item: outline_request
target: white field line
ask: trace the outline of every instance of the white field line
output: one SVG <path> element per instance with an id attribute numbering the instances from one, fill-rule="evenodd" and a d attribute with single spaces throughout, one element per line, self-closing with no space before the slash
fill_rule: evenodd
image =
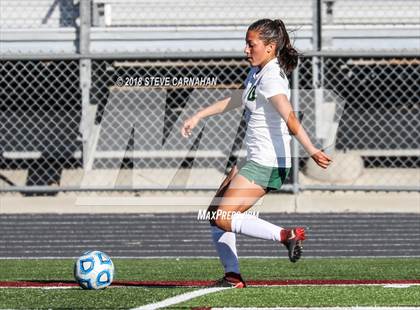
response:
<path id="1" fill-rule="evenodd" d="M 68 289 L 72 289 L 79 288 L 76 286 L 47 286 L 43 287 L 37 286 L 24 286 L 20 287 L 14 286 L 2 286 L 1 288 L 0 286 L 0 290 L 3 289 L 34 289 L 51 290 L 55 290 Z"/>
<path id="2" fill-rule="evenodd" d="M 49 290 L 64 289 L 76 289 L 79 287 L 74 286 L 72 287 L 41 287 L 41 289 L 45 290 Z"/>
<path id="3" fill-rule="evenodd" d="M 230 289 L 232 288 L 230 287 L 217 287 L 213 288 L 206 288 L 197 290 L 179 295 L 163 300 L 159 302 L 142 306 L 135 308 L 131 309 L 134 310 L 147 310 L 158 309 L 171 306 L 194 298 L 223 290 Z"/>
<path id="4" fill-rule="evenodd" d="M 420 286 L 420 284 L 387 284 L 382 287 L 387 288 L 406 288 L 410 287 L 414 285 Z"/>
<path id="5" fill-rule="evenodd" d="M 281 287 L 321 287 L 319 286 L 328 287 L 332 286 L 337 287 L 351 287 L 368 286 L 372 286 L 388 288 L 402 288 L 400 289 L 408 288 L 414 286 L 420 286 L 420 283 L 395 284 L 373 283 L 366 284 L 362 283 L 357 283 L 355 284 L 295 284 L 279 285 L 275 284 L 271 285 L 246 285 L 249 287 L 259 288 L 270 287 L 276 288 Z M 40 286 L 0 286 L 0 290 L 3 289 L 46 289 L 44 290 L 53 289 L 65 289 L 78 288 L 78 286 L 44 286 L 46 287 Z M 106 289 L 112 289 L 127 288 L 127 286 L 121 285 L 114 285 Z M 192 286 L 182 286 L 187 288 Z M 135 286 L 131 286 L 128 288 L 132 288 Z"/>

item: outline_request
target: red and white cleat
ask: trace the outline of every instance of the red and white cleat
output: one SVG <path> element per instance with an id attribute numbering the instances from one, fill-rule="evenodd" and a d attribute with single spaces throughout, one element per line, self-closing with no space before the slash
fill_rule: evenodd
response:
<path id="1" fill-rule="evenodd" d="M 244 280 L 242 279 L 241 275 L 233 272 L 229 272 L 225 274 L 225 275 L 222 279 L 218 280 L 214 285 L 214 286 L 221 287 L 228 287 L 241 288 L 245 288 L 246 284 Z"/>
<path id="2" fill-rule="evenodd" d="M 281 234 L 281 243 L 285 245 L 288 251 L 289 260 L 293 263 L 300 259 L 303 251 L 303 242 L 305 239 L 305 231 L 303 227 L 297 227 L 292 229 L 283 229 L 280 234 Z"/>

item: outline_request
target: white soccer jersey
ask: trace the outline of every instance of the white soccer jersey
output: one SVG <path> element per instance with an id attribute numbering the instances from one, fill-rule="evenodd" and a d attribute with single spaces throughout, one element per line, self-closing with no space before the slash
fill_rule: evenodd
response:
<path id="1" fill-rule="evenodd" d="M 290 100 L 290 89 L 288 80 L 282 69 L 279 66 L 277 58 L 269 62 L 259 71 L 258 67 L 252 67 L 245 82 L 245 90 L 242 97 L 242 101 L 245 106 L 247 126 L 246 134 L 247 160 L 251 160 L 265 166 L 278 167 L 291 167 L 291 158 L 290 145 L 291 137 L 285 121 L 284 121 L 279 113 L 269 101 L 268 99 L 274 95 L 283 94 Z"/>

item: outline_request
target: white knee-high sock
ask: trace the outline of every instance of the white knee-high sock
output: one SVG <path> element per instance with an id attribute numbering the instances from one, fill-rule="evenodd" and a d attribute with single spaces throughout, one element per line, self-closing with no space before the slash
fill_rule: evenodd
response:
<path id="1" fill-rule="evenodd" d="M 281 239 L 280 233 L 283 228 L 282 228 L 271 223 L 249 214 L 243 213 L 237 213 L 232 216 L 231 221 L 231 228 L 232 232 L 245 235 L 252 237 L 263 239 L 276 241 L 280 241 Z"/>
<path id="2" fill-rule="evenodd" d="M 230 272 L 240 273 L 239 269 L 239 265 L 237 253 L 236 248 L 236 238 L 235 234 L 231 232 L 227 232 L 221 229 L 216 226 L 211 226 L 212 238 L 225 271 L 225 273 Z"/>

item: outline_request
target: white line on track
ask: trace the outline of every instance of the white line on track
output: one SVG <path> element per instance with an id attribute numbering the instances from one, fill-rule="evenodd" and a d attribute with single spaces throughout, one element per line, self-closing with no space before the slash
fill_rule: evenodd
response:
<path id="1" fill-rule="evenodd" d="M 206 288 L 197 290 L 179 295 L 163 300 L 159 302 L 142 306 L 132 309 L 133 310 L 147 310 L 158 309 L 171 306 L 194 298 L 223 290 L 230 289 L 232 288 L 230 287 L 215 287 L 213 288 Z"/>
<path id="2" fill-rule="evenodd" d="M 420 286 L 420 284 L 387 284 L 382 287 L 387 288 L 406 288 L 410 287 L 414 285 Z"/>

